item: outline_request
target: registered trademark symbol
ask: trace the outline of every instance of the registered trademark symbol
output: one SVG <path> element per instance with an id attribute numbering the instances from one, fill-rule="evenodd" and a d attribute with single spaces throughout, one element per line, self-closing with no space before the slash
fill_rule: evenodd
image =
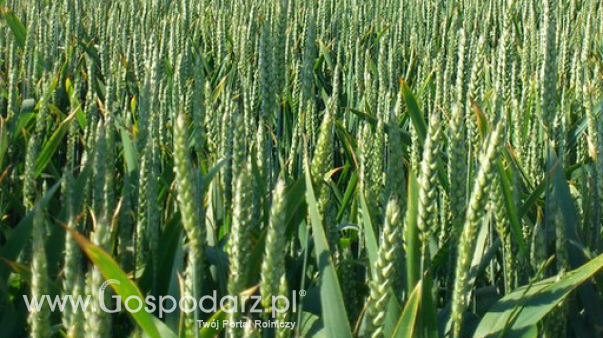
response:
<path id="1" fill-rule="evenodd" d="M 304 290 L 300 290 L 299 293 L 300 296 L 303 297 L 306 295 L 306 291 Z"/>

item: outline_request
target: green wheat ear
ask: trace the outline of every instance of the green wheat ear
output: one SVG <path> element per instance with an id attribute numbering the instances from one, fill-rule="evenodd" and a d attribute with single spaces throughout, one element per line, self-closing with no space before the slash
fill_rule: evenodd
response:
<path id="1" fill-rule="evenodd" d="M 188 241 L 189 253 L 186 268 L 185 292 L 191 294 L 197 300 L 202 293 L 201 287 L 203 283 L 204 273 L 204 254 L 205 248 L 204 241 L 205 223 L 200 221 L 204 219 L 203 214 L 200 210 L 200 195 L 196 178 L 193 174 L 193 170 L 189 156 L 189 151 L 187 145 L 187 126 L 183 115 L 179 114 L 176 122 L 174 126 L 174 166 L 178 205 L 180 209 L 182 222 Z M 187 317 L 186 323 L 187 331 L 190 333 L 196 330 L 196 321 L 199 317 L 199 311 L 193 311 Z"/>
<path id="2" fill-rule="evenodd" d="M 428 238 L 432 232 L 436 229 L 437 211 L 437 172 L 438 156 L 440 147 L 441 123 L 437 116 L 433 113 L 428 134 L 425 141 L 423 153 L 423 158 L 421 162 L 421 172 L 418 180 L 420 189 L 419 192 L 419 203 L 417 221 L 417 225 L 420 232 L 420 239 L 422 243 L 421 250 L 425 260 L 430 260 L 427 243 Z"/>
<path id="3" fill-rule="evenodd" d="M 330 190 L 325 180 L 325 176 L 333 165 L 333 128 L 334 128 L 332 111 L 330 109 L 326 111 L 318 134 L 318 138 L 312 159 L 311 170 L 312 177 L 317 188 L 318 206 L 319 212 L 327 231 L 327 236 L 331 249 L 335 253 L 337 250 L 337 231 L 331 214 L 331 210 L 333 201 L 330 195 Z"/>
<path id="4" fill-rule="evenodd" d="M 280 280 L 281 276 L 285 276 L 285 266 L 284 253 L 286 249 L 287 240 L 285 236 L 285 223 L 286 219 L 284 189 L 285 191 L 285 182 L 280 178 L 274 190 L 266 243 L 264 258 L 261 271 L 261 286 L 262 306 L 267 309 L 271 306 L 271 297 L 278 295 Z"/>
<path id="5" fill-rule="evenodd" d="M 284 273 L 279 279 L 279 284 L 278 295 L 284 297 L 277 300 L 277 305 L 279 309 L 284 309 L 286 305 L 285 299 L 289 299 L 290 295 L 287 279 Z M 291 330 L 283 328 L 277 328 L 276 333 L 276 338 L 288 338 L 294 336 Z M 291 313 L 293 310 L 290 310 L 286 312 L 277 312 L 277 320 L 281 322 L 291 321 L 293 317 Z"/>
<path id="6" fill-rule="evenodd" d="M 40 207 L 34 209 L 33 230 L 33 240 L 32 245 L 34 249 L 32 257 L 32 274 L 31 297 L 40 300 L 43 296 L 48 294 L 48 290 L 47 283 L 49 279 L 48 275 L 47 256 L 45 251 L 46 241 L 46 229 L 44 213 Z M 39 311 L 34 310 L 29 313 L 28 322 L 30 327 L 32 338 L 43 338 L 50 337 L 51 328 L 50 317 L 50 310 L 45 303 Z"/>
<path id="7" fill-rule="evenodd" d="M 252 248 L 250 241 L 253 229 L 251 216 L 252 214 L 252 191 L 250 167 L 246 165 L 240 172 L 236 180 L 236 184 L 234 192 L 233 209 L 233 222 L 231 230 L 228 250 L 230 266 L 230 272 L 228 284 L 228 293 L 236 297 L 245 290 L 248 285 L 247 277 L 249 269 L 249 261 Z M 242 337 L 242 330 L 239 328 L 229 328 L 228 333 L 230 337 Z M 239 310 L 230 314 L 230 321 L 239 321 L 243 319 L 242 313 Z M 239 298 L 239 303 L 243 300 Z"/>
<path id="8" fill-rule="evenodd" d="M 371 280 L 369 285 L 370 291 L 365 319 L 366 323 L 365 331 L 373 338 L 383 337 L 383 328 L 385 321 L 387 304 L 392 294 L 392 287 L 397 279 L 399 278 L 396 263 L 401 248 L 400 223 L 400 212 L 397 200 L 390 200 L 386 208 L 385 221 L 381 237 L 376 266 L 371 270 L 372 274 Z"/>
<path id="9" fill-rule="evenodd" d="M 470 293 L 470 287 L 467 283 L 471 261 L 474 255 L 476 239 L 478 228 L 485 213 L 485 209 L 490 191 L 488 185 L 492 178 L 494 166 L 498 155 L 501 138 L 503 123 L 498 123 L 492 133 L 487 146 L 483 154 L 480 162 L 481 166 L 477 175 L 469 202 L 465 218 L 465 222 L 460 237 L 458 248 L 458 257 L 454 285 L 452 304 L 453 336 L 456 338 L 460 337 L 464 313 L 469 303 Z"/>

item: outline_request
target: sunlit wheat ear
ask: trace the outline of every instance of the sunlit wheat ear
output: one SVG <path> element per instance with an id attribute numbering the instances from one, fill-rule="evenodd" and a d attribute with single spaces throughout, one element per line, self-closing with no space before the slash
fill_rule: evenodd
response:
<path id="1" fill-rule="evenodd" d="M 202 282 L 204 277 L 204 236 L 205 229 L 204 218 L 200 212 L 200 193 L 196 190 L 198 187 L 189 156 L 189 151 L 187 145 L 187 127 L 185 119 L 183 115 L 179 114 L 174 127 L 174 166 L 177 194 L 178 205 L 181 213 L 182 224 L 185 231 L 188 242 L 188 258 L 186 268 L 186 277 L 185 284 L 189 293 L 197 299 L 200 299 Z M 186 326 L 190 333 L 194 329 L 198 314 L 196 310 L 188 315 Z"/>
<path id="2" fill-rule="evenodd" d="M 372 337 L 383 337 L 383 326 L 385 321 L 387 304 L 392 294 L 391 288 L 398 276 L 398 271 L 395 264 L 401 247 L 399 229 L 401 229 L 400 223 L 400 213 L 397 200 L 390 200 L 387 205 L 385 218 L 385 222 L 382 233 L 376 266 L 371 270 L 370 293 L 365 320 L 366 325 L 365 329 L 368 335 Z"/>
<path id="3" fill-rule="evenodd" d="M 285 271 L 285 262 L 283 254 L 286 250 L 285 223 L 285 200 L 284 196 L 285 184 L 282 179 L 278 181 L 273 193 L 273 197 L 266 241 L 266 245 L 261 273 L 261 286 L 262 306 L 268 309 L 271 305 L 271 297 L 278 294 L 280 276 L 284 275 Z"/>
<path id="4" fill-rule="evenodd" d="M 65 250 L 64 254 L 65 260 L 64 264 L 63 293 L 64 296 L 69 295 L 76 297 L 82 293 L 83 282 L 82 275 L 83 271 L 81 265 L 81 254 L 80 249 L 71 233 L 66 232 L 65 239 Z M 77 222 L 74 207 L 73 195 L 74 191 L 73 176 L 69 170 L 66 176 L 62 183 L 65 188 L 65 202 L 67 205 L 67 226 L 72 229 L 77 229 Z M 79 308 L 75 309 L 68 303 L 62 319 L 63 324 L 72 335 L 79 334 L 83 334 L 82 328 L 83 316 L 83 311 Z"/>
<path id="5" fill-rule="evenodd" d="M 486 149 L 482 156 L 480 163 L 481 165 L 474 184 L 468 206 L 463 227 L 458 246 L 458 259 L 456 263 L 456 270 L 453 293 L 452 306 L 453 333 L 454 337 L 460 337 L 462 325 L 463 315 L 468 305 L 471 291 L 468 281 L 469 268 L 474 254 L 476 237 L 479 225 L 481 224 L 490 191 L 488 184 L 492 179 L 493 172 L 496 160 L 498 156 L 503 124 L 498 123 L 491 135 Z"/>
<path id="6" fill-rule="evenodd" d="M 146 198 L 147 197 L 148 183 L 152 178 L 149 177 L 149 156 L 152 155 L 148 153 L 143 156 L 139 166 L 138 185 L 138 210 L 140 210 L 137 220 L 134 235 L 134 254 L 135 264 L 140 264 L 145 261 L 148 254 L 147 230 L 148 202 Z"/>
<path id="7" fill-rule="evenodd" d="M 467 148 L 466 144 L 467 132 L 465 114 L 466 110 L 465 105 L 467 95 L 466 80 L 468 67 L 465 65 L 468 58 L 466 36 L 464 29 L 460 29 L 458 33 L 459 37 L 458 58 L 459 63 L 456 81 L 457 94 L 456 97 L 456 102 L 452 107 L 449 128 L 448 154 L 449 156 L 448 160 L 450 188 L 449 195 L 451 227 L 442 226 L 446 234 L 441 234 L 441 238 L 449 235 L 455 242 L 458 236 L 463 212 L 466 206 L 467 162 Z"/>
<path id="8" fill-rule="evenodd" d="M 434 114 L 431 119 L 428 135 L 425 140 L 420 175 L 418 179 L 420 189 L 419 192 L 419 201 L 417 221 L 417 225 L 420 232 L 420 239 L 422 243 L 422 255 L 428 256 L 427 247 L 427 241 L 430 234 L 436 229 L 437 211 L 437 171 L 438 159 L 440 148 L 441 126 L 441 122 L 438 117 Z M 423 258 L 429 259 L 428 257 Z"/>
<path id="9" fill-rule="evenodd" d="M 233 220 L 228 247 L 230 270 L 228 285 L 228 293 L 236 297 L 248 286 L 247 276 L 249 269 L 249 261 L 252 248 L 251 238 L 253 229 L 251 215 L 252 200 L 251 169 L 249 166 L 245 166 L 241 171 L 236 179 L 236 184 L 234 192 L 233 209 Z M 230 337 L 241 337 L 243 332 L 242 328 L 229 328 L 228 333 Z M 242 319 L 242 313 L 238 312 L 230 313 L 230 320 L 234 321 L 238 321 Z"/>

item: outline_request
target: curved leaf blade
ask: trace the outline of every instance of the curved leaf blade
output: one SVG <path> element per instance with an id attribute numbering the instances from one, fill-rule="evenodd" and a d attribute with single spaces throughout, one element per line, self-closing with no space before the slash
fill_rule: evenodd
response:
<path id="1" fill-rule="evenodd" d="M 507 324 L 513 322 L 505 337 L 521 337 L 528 332 L 531 332 L 532 328 L 536 324 L 571 292 L 603 268 L 603 253 L 581 267 L 568 273 L 562 277 L 554 276 L 536 283 L 530 287 L 524 286 L 507 295 L 498 301 L 485 315 L 481 321 L 475 333 L 473 338 L 487 338 L 496 337 L 505 330 Z"/>
<path id="2" fill-rule="evenodd" d="M 408 300 L 400 317 L 398 321 L 395 329 L 391 336 L 393 338 L 409 338 L 414 337 L 418 322 L 420 299 L 421 301 L 422 287 L 422 283 L 417 283 L 416 286 L 410 295 Z"/>
<path id="3" fill-rule="evenodd" d="M 130 280 L 126 274 L 106 251 L 90 242 L 90 241 L 72 229 L 66 228 L 72 235 L 88 257 L 100 271 L 107 280 L 112 279 L 120 280 L 120 284 L 110 284 L 114 291 L 124 299 L 126 299 L 131 296 L 139 297 L 140 300 L 145 298 L 135 284 Z M 143 309 L 139 311 L 129 313 L 135 321 L 150 338 L 160 338 L 164 337 L 173 338 L 177 337 L 165 324 Z"/>

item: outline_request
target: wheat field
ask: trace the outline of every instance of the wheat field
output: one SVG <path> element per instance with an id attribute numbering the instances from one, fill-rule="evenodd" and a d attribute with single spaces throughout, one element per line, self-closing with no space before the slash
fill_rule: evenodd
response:
<path id="1" fill-rule="evenodd" d="M 501 337 L 591 338 L 603 337 L 603 207 L 603 3 L 595 0 L 308 0 L 106 0 L 0 0 L 0 337 L 58 338 L 163 337 L 488 338 Z M 181 300 L 177 309 L 128 310 L 136 305 L 129 297 Z M 60 312 L 49 301 L 68 296 L 88 296 L 95 310 L 66 305 Z M 197 301 L 212 296 L 228 304 L 205 311 Z M 46 296 L 48 301 L 33 309 L 29 300 Z"/>

